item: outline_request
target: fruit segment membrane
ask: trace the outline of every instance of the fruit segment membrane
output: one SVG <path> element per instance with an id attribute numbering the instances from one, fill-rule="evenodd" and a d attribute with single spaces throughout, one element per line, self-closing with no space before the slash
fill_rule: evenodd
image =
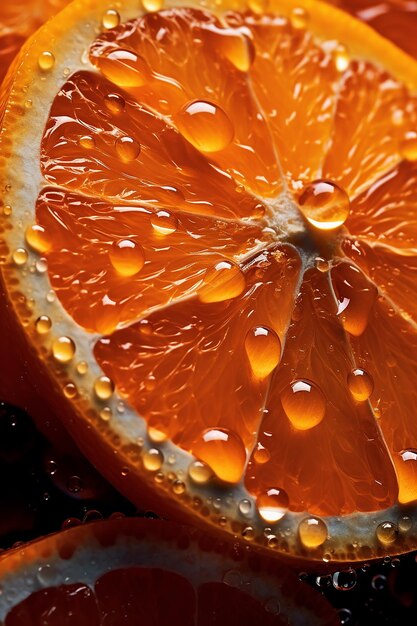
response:
<path id="1" fill-rule="evenodd" d="M 26 236 L 30 245 L 47 259 L 50 281 L 65 310 L 87 331 L 100 334 L 93 353 L 106 375 L 152 429 L 202 460 L 221 481 L 244 484 L 257 498 L 266 520 L 275 521 L 288 510 L 330 515 L 376 510 L 417 499 L 417 425 L 413 415 L 417 400 L 417 312 L 414 299 L 417 271 L 417 106 L 402 84 L 367 61 L 353 59 L 334 42 L 319 43 L 308 31 L 308 16 L 292 21 L 272 14 L 232 13 L 218 17 L 206 10 L 172 9 L 148 14 L 100 33 L 88 52 L 95 71 L 80 71 L 70 76 L 54 99 L 41 145 L 41 170 L 46 183 L 36 202 L 37 225 Z"/>

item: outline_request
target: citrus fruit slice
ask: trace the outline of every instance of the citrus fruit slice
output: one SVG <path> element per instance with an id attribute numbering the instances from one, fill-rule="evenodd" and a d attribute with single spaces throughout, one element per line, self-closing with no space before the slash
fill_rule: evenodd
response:
<path id="1" fill-rule="evenodd" d="M 139 618 L 153 625 L 218 626 L 225 624 L 248 625 L 258 621 L 269 626 L 285 624 L 298 625 L 307 624 L 328 626 L 339 623 L 334 611 L 318 592 L 299 582 L 295 574 L 277 563 L 267 565 L 255 555 L 248 555 L 244 545 L 214 541 L 194 530 L 158 520 L 116 519 L 75 527 L 2 554 L 0 560 L 0 580 L 2 595 L 0 606 L 0 619 L 5 626 L 74 624 L 136 625 Z"/>
<path id="2" fill-rule="evenodd" d="M 160 511 L 242 537 L 272 552 L 313 560 L 351 561 L 406 551 L 417 544 L 414 522 L 417 493 L 417 429 L 414 418 L 414 390 L 417 373 L 415 321 L 417 134 L 417 63 L 366 26 L 334 8 L 314 1 L 188 6 L 125 3 L 119 14 L 110 3 L 76 0 L 28 41 L 3 87 L 3 130 L 1 136 L 2 272 L 16 348 L 30 364 L 40 390 L 62 418 L 88 457 L 133 501 L 147 497 Z"/>
<path id="3" fill-rule="evenodd" d="M 30 35 L 49 18 L 54 15 L 63 7 L 67 4 L 69 0 L 19 0 L 16 2 L 2 2 L 0 9 L 0 84 L 3 79 L 11 62 L 26 39 Z"/>

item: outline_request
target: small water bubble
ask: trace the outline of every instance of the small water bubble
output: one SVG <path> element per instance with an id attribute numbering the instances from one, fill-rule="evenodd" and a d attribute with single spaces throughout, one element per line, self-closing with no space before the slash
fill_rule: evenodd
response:
<path id="1" fill-rule="evenodd" d="M 53 586 L 55 581 L 59 578 L 59 573 L 53 565 L 49 564 L 45 564 L 40 566 L 39 565 L 36 576 L 38 580 L 44 587 L 48 587 Z"/>
<path id="2" fill-rule="evenodd" d="M 386 576 L 378 574 L 373 577 L 371 583 L 372 588 L 376 591 L 381 591 L 385 589 L 387 582 Z"/>
<path id="3" fill-rule="evenodd" d="M 47 334 L 50 330 L 52 326 L 52 322 L 50 318 L 49 317 L 45 315 L 40 315 L 35 322 L 35 328 L 38 334 L 42 335 Z"/>
<path id="4" fill-rule="evenodd" d="M 159 210 L 159 211 L 151 215 L 151 223 L 154 230 L 157 234 L 163 236 L 171 234 L 177 230 L 178 224 L 178 220 L 173 214 L 166 210 Z"/>
<path id="5" fill-rule="evenodd" d="M 299 197 L 299 206 L 307 221 L 319 230 L 331 230 L 341 227 L 349 216 L 350 208 L 350 203 L 349 198 L 346 192 L 334 182 L 326 179 L 321 179 L 310 182 L 304 189 Z"/>
<path id="6" fill-rule="evenodd" d="M 38 65 L 40 69 L 44 71 L 48 71 L 52 69 L 55 63 L 55 57 L 53 53 L 49 51 L 44 51 L 39 54 L 38 59 Z"/>
<path id="7" fill-rule="evenodd" d="M 316 584 L 319 588 L 324 589 L 329 588 L 332 583 L 333 580 L 332 575 L 325 575 L 321 576 L 317 576 L 315 580 Z"/>
<path id="8" fill-rule="evenodd" d="M 143 250 L 139 244 L 132 240 L 126 239 L 115 242 L 109 252 L 109 258 L 113 267 L 120 276 L 126 277 L 130 277 L 135 275 L 143 268 L 145 261 Z"/>
<path id="9" fill-rule="evenodd" d="M 163 455 L 161 451 L 155 448 L 148 450 L 143 456 L 143 463 L 145 468 L 149 471 L 156 471 L 160 470 L 163 464 L 164 459 Z"/>
<path id="10" fill-rule="evenodd" d="M 77 373 L 82 376 L 86 374 L 88 370 L 88 363 L 85 361 L 81 361 L 77 364 L 76 369 Z"/>
<path id="11" fill-rule="evenodd" d="M 167 440 L 168 437 L 166 433 L 159 429 L 149 426 L 148 429 L 148 436 L 151 441 L 155 443 L 160 443 Z"/>
<path id="12" fill-rule="evenodd" d="M 46 272 L 47 270 L 47 261 L 45 258 L 41 258 L 36 260 L 35 265 L 36 271 L 40 274 L 42 274 Z"/>
<path id="13" fill-rule="evenodd" d="M 239 435 L 228 429 L 220 428 L 214 428 L 212 429 L 206 429 L 196 440 L 192 449 L 193 454 L 200 460 L 206 463 L 220 479 L 226 482 L 235 483 L 239 482 L 243 473 L 246 461 L 246 449 Z"/>
<path id="14" fill-rule="evenodd" d="M 319 387 L 310 381 L 306 380 L 296 380 L 284 390 L 281 396 L 281 403 L 286 414 L 292 425 L 299 430 L 307 430 L 316 427 L 323 419 L 325 414 L 326 404 L 325 398 Z"/>
<path id="15" fill-rule="evenodd" d="M 403 532 L 408 532 L 412 527 L 412 518 L 408 516 L 404 516 L 400 518 L 399 523 L 399 529 Z"/>
<path id="16" fill-rule="evenodd" d="M 108 9 L 103 15 L 102 20 L 102 24 L 103 28 L 107 29 L 107 30 L 115 28 L 120 24 L 120 17 L 119 12 L 113 9 Z"/>
<path id="17" fill-rule="evenodd" d="M 28 253 L 26 249 L 22 248 L 16 248 L 12 254 L 12 261 L 13 261 L 15 265 L 20 267 L 25 265 L 27 263 L 28 259 Z"/>
<path id="18" fill-rule="evenodd" d="M 228 570 L 223 576 L 223 582 L 228 585 L 234 587 L 240 587 L 243 581 L 240 572 L 239 572 L 235 570 Z"/>
<path id="19" fill-rule="evenodd" d="M 196 460 L 189 465 L 188 472 L 190 477 L 195 483 L 200 484 L 204 484 L 210 481 L 213 477 L 213 473 L 209 466 L 201 461 Z"/>
<path id="20" fill-rule="evenodd" d="M 25 235 L 26 243 L 34 250 L 40 254 L 46 253 L 51 249 L 52 243 L 44 227 L 38 224 L 34 224 L 26 228 Z"/>
<path id="21" fill-rule="evenodd" d="M 288 510 L 289 504 L 289 499 L 287 494 L 283 489 L 277 488 L 271 488 L 257 496 L 257 505 L 260 516 L 267 522 L 274 523 L 280 520 Z"/>
<path id="22" fill-rule="evenodd" d="M 230 145 L 234 137 L 234 128 L 227 114 L 218 104 L 211 102 L 194 100 L 185 105 L 178 113 L 175 117 L 175 121 L 180 131 L 191 144 L 200 151 L 209 153 L 221 151 Z"/>
<path id="23" fill-rule="evenodd" d="M 348 591 L 352 589 L 356 586 L 357 580 L 357 575 L 356 571 L 352 568 L 347 568 L 349 569 L 342 570 L 333 574 L 332 581 L 334 588 L 340 591 Z"/>
<path id="24" fill-rule="evenodd" d="M 306 582 L 308 580 L 308 576 L 307 572 L 299 572 L 298 577 L 299 581 L 302 582 Z"/>
<path id="25" fill-rule="evenodd" d="M 265 379 L 275 369 L 279 362 L 281 354 L 281 343 L 277 334 L 271 329 L 265 326 L 255 326 L 247 332 L 245 340 L 245 349 L 253 374 L 260 379 Z"/>
<path id="26" fill-rule="evenodd" d="M 83 487 L 81 478 L 79 476 L 73 475 L 74 476 L 70 476 L 67 482 L 67 488 L 69 492 L 75 494 L 79 493 L 82 489 L 82 487 Z"/>
<path id="27" fill-rule="evenodd" d="M 382 543 L 386 545 L 391 544 L 395 542 L 398 536 L 398 526 L 392 522 L 387 521 L 378 525 L 376 531 L 376 535 L 378 540 Z"/>
<path id="28" fill-rule="evenodd" d="M 271 455 L 268 449 L 263 446 L 260 442 L 258 442 L 253 454 L 254 461 L 258 464 L 262 464 L 266 463 L 270 460 L 271 456 Z"/>
<path id="29" fill-rule="evenodd" d="M 111 421 L 110 420 L 112 416 L 112 410 L 109 408 L 111 407 L 105 407 L 101 409 L 99 414 L 101 419 L 105 422 Z"/>
<path id="30" fill-rule="evenodd" d="M 182 495 L 186 490 L 186 486 L 184 482 L 180 480 L 175 480 L 172 484 L 171 488 L 174 494 L 177 495 Z"/>
<path id="31" fill-rule="evenodd" d="M 315 266 L 320 272 L 324 273 L 328 271 L 330 266 L 329 261 L 321 257 L 317 257 L 315 260 Z"/>
<path id="32" fill-rule="evenodd" d="M 242 531 L 242 537 L 247 541 L 253 541 L 255 537 L 255 529 L 250 526 L 246 526 Z"/>
<path id="33" fill-rule="evenodd" d="M 72 399 L 76 397 L 78 393 L 77 387 L 72 383 L 69 383 L 65 385 L 63 390 L 64 392 L 65 397 L 69 398 L 67 399 Z"/>
<path id="34" fill-rule="evenodd" d="M 54 341 L 52 345 L 52 352 L 53 356 L 58 362 L 63 363 L 68 363 L 72 360 L 74 356 L 76 351 L 76 347 L 74 341 L 70 338 L 65 336 L 61 336 Z"/>
<path id="35" fill-rule="evenodd" d="M 122 113 L 125 108 L 125 101 L 123 97 L 114 93 L 110 93 L 105 96 L 104 101 L 105 106 L 109 112 L 116 115 Z"/>
<path id="36" fill-rule="evenodd" d="M 247 517 L 251 515 L 252 511 L 252 504 L 250 500 L 246 499 L 241 499 L 238 505 L 239 512 L 243 515 Z"/>
<path id="37" fill-rule="evenodd" d="M 345 626 L 349 626 L 353 624 L 353 615 L 349 608 L 342 608 L 337 611 L 337 615 L 339 619 L 341 624 Z"/>
<path id="38" fill-rule="evenodd" d="M 309 517 L 302 520 L 299 525 L 298 528 L 300 539 L 304 546 L 308 548 L 316 548 L 322 545 L 327 540 L 328 530 L 324 521 L 316 517 Z"/>
<path id="39" fill-rule="evenodd" d="M 139 155 L 141 151 L 141 146 L 136 140 L 129 136 L 122 136 L 117 139 L 115 143 L 116 152 L 119 158 L 126 163 L 135 160 Z"/>
<path id="40" fill-rule="evenodd" d="M 234 298 L 241 294 L 244 290 L 246 285 L 245 277 L 239 266 L 231 261 L 223 260 L 218 262 L 211 268 L 207 270 L 202 287 L 200 289 L 198 294 L 201 301 L 206 303 L 217 302 Z"/>
<path id="41" fill-rule="evenodd" d="M 368 400 L 372 393 L 374 388 L 374 383 L 372 378 L 369 373 L 364 370 L 360 368 L 356 368 L 349 373 L 347 380 L 349 390 L 355 400 L 362 402 Z"/>
<path id="42" fill-rule="evenodd" d="M 103 375 L 96 379 L 94 386 L 94 391 L 98 399 L 103 400 L 108 400 L 113 395 L 114 391 L 114 384 L 110 378 Z"/>

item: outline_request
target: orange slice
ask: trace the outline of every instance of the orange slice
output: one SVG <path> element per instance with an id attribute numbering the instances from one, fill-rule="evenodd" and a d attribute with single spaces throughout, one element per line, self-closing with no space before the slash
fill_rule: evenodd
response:
<path id="1" fill-rule="evenodd" d="M 0 9 L 0 84 L 3 79 L 11 62 L 27 38 L 48 19 L 54 15 L 70 1 L 68 0 L 19 0 L 16 2 L 2 2 Z"/>
<path id="2" fill-rule="evenodd" d="M 91 460 L 133 501 L 147 497 L 158 510 L 243 538 L 272 552 L 313 560 L 351 561 L 405 551 L 417 545 L 414 521 L 417 495 L 417 431 L 414 418 L 416 310 L 413 300 L 416 256 L 417 63 L 366 26 L 319 2 L 291 2 L 181 6 L 125 3 L 119 15 L 109 3 L 77 0 L 28 41 L 4 86 L 0 173 L 3 196 L 2 274 L 19 347 L 27 358 L 38 386 Z"/>
<path id="3" fill-rule="evenodd" d="M 299 581 L 294 573 L 278 564 L 267 564 L 254 555 L 248 559 L 244 545 L 217 543 L 191 529 L 156 520 L 115 519 L 109 521 L 92 523 L 67 530 L 8 552 L 0 558 L 0 579 L 2 591 L 0 618 L 6 626 L 76 624 L 98 626 L 135 625 L 139 616 L 152 625 L 221 626 L 225 624 L 250 624 L 259 621 L 268 626 L 312 624 L 327 626 L 339 623 L 333 610 L 320 594 Z"/>

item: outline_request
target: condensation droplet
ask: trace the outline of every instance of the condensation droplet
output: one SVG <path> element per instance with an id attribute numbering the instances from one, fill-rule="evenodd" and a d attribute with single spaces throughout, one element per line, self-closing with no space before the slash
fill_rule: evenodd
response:
<path id="1" fill-rule="evenodd" d="M 194 147 L 203 152 L 211 153 L 220 151 L 228 147 L 233 140 L 234 136 L 234 128 L 226 112 L 217 104 L 211 102 L 194 100 L 188 103 L 179 111 L 175 117 L 175 121 L 179 130 L 182 134 Z"/>
<path id="2" fill-rule="evenodd" d="M 348 591 L 352 589 L 356 586 L 357 580 L 357 575 L 356 571 L 352 568 L 348 568 L 334 573 L 332 577 L 332 582 L 335 589 L 342 591 Z"/>
<path id="3" fill-rule="evenodd" d="M 78 139 L 78 143 L 80 147 L 84 148 L 86 150 L 90 150 L 94 149 L 95 145 L 95 138 L 89 135 L 83 135 Z"/>
<path id="4" fill-rule="evenodd" d="M 355 400 L 360 401 L 364 401 L 368 400 L 371 395 L 373 391 L 374 385 L 373 380 L 369 373 L 362 369 L 356 368 L 349 373 L 347 380 L 349 390 Z"/>
<path id="5" fill-rule="evenodd" d="M 159 235 L 165 236 L 166 235 L 171 234 L 177 230 L 178 224 L 178 220 L 173 214 L 166 210 L 161 210 L 151 215 L 151 224 L 155 232 Z"/>
<path id="6" fill-rule="evenodd" d="M 140 245 L 132 240 L 124 239 L 114 243 L 109 253 L 109 258 L 112 265 L 119 275 L 126 277 L 130 277 L 138 273 L 143 268 L 145 261 L 144 253 Z"/>
<path id="7" fill-rule="evenodd" d="M 252 513 L 252 504 L 250 500 L 246 499 L 242 499 L 239 503 L 238 506 L 239 512 L 246 517 L 250 516 Z"/>
<path id="8" fill-rule="evenodd" d="M 188 469 L 189 476 L 195 483 L 200 484 L 204 484 L 210 481 L 213 477 L 213 473 L 210 467 L 206 463 L 197 460 L 191 463 Z"/>
<path id="9" fill-rule="evenodd" d="M 151 471 L 156 471 L 160 470 L 163 464 L 164 459 L 163 455 L 161 451 L 155 448 L 148 450 L 143 456 L 143 463 L 146 470 Z"/>
<path id="10" fill-rule="evenodd" d="M 15 265 L 19 266 L 20 267 L 26 264 L 28 260 L 28 253 L 26 249 L 22 248 L 17 248 L 12 254 L 12 259 Z"/>
<path id="11" fill-rule="evenodd" d="M 110 93 L 105 96 L 104 101 L 105 106 L 109 112 L 116 115 L 122 113 L 125 108 L 125 101 L 123 97 L 114 93 Z"/>
<path id="12" fill-rule="evenodd" d="M 398 526 L 392 522 L 387 522 L 382 523 L 377 526 L 376 533 L 377 539 L 383 544 L 387 545 L 391 544 L 395 542 L 398 536 Z"/>
<path id="13" fill-rule="evenodd" d="M 117 139 L 115 143 L 116 152 L 118 156 L 122 161 L 126 162 L 130 162 L 136 159 L 139 155 L 141 150 L 141 146 L 136 140 L 131 137 L 127 136 L 122 136 Z"/>
<path id="14" fill-rule="evenodd" d="M 224 301 L 236 297 L 244 291 L 246 285 L 245 276 L 238 265 L 228 260 L 223 260 L 218 262 L 211 269 L 207 270 L 203 284 L 198 293 L 199 299 L 205 303 Z"/>
<path id="15" fill-rule="evenodd" d="M 299 536 L 301 541 L 305 547 L 314 549 L 322 545 L 326 541 L 328 533 L 327 527 L 324 521 L 315 517 L 310 517 L 302 520 L 298 527 Z"/>
<path id="16" fill-rule="evenodd" d="M 112 380 L 108 377 L 103 375 L 96 379 L 94 383 L 94 391 L 98 399 L 103 400 L 107 400 L 111 397 L 114 392 L 114 384 Z"/>
<path id="17" fill-rule="evenodd" d="M 112 9 L 108 9 L 103 15 L 102 20 L 102 24 L 103 28 L 108 29 L 112 29 L 117 27 L 120 23 L 120 16 L 119 14 L 116 10 Z"/>
<path id="18" fill-rule="evenodd" d="M 69 398 L 67 399 L 72 399 L 76 397 L 78 392 L 76 387 L 73 383 L 69 383 L 65 385 L 63 390 L 64 392 L 65 397 Z"/>
<path id="19" fill-rule="evenodd" d="M 289 499 L 287 494 L 283 489 L 277 488 L 271 488 L 262 493 L 257 496 L 257 505 L 260 516 L 268 523 L 274 523 L 280 520 L 284 516 L 288 509 L 289 505 Z"/>
<path id="20" fill-rule="evenodd" d="M 267 463 L 270 459 L 271 455 L 268 449 L 263 446 L 260 442 L 258 442 L 255 451 L 254 449 L 253 457 L 256 463 L 261 464 Z"/>
<path id="21" fill-rule="evenodd" d="M 77 373 L 82 376 L 86 374 L 88 370 L 88 363 L 85 361 L 81 361 L 77 364 L 76 369 Z"/>
<path id="22" fill-rule="evenodd" d="M 320 388 L 310 381 L 304 380 L 296 380 L 284 390 L 281 396 L 282 405 L 285 412 L 292 425 L 299 430 L 306 430 L 316 427 L 323 419 L 325 414 L 326 404 L 325 398 Z"/>
<path id="23" fill-rule="evenodd" d="M 332 181 L 324 179 L 320 179 L 310 182 L 304 189 L 299 197 L 299 205 L 301 210 L 307 221 L 319 230 L 332 230 L 337 228 L 344 224 L 349 215 L 350 209 L 350 202 L 347 193 L 340 187 Z"/>
<path id="24" fill-rule="evenodd" d="M 76 347 L 74 341 L 70 338 L 65 336 L 61 336 L 54 341 L 52 345 L 52 353 L 54 357 L 58 362 L 63 363 L 68 363 L 72 360 L 74 356 L 76 351 Z"/>
<path id="25" fill-rule="evenodd" d="M 35 223 L 34 225 L 28 227 L 25 232 L 25 238 L 27 243 L 32 249 L 41 254 L 48 252 L 52 248 L 52 243 L 44 227 Z"/>
<path id="26" fill-rule="evenodd" d="M 179 480 L 175 480 L 172 484 L 171 488 L 174 494 L 177 495 L 181 495 L 185 493 L 186 487 L 185 483 L 183 481 Z"/>
<path id="27" fill-rule="evenodd" d="M 35 328 L 37 332 L 41 335 L 47 334 L 50 330 L 52 326 L 52 322 L 50 318 L 49 317 L 45 315 L 40 315 L 42 316 L 38 317 L 35 323 Z"/>
<path id="28" fill-rule="evenodd" d="M 111 407 L 104 407 L 100 412 L 100 418 L 105 422 L 109 422 L 112 416 L 112 412 L 110 408 Z"/>
<path id="29" fill-rule="evenodd" d="M 52 69 L 55 63 L 55 58 L 53 53 L 49 51 L 44 51 L 39 54 L 38 59 L 38 65 L 40 69 L 44 71 L 48 71 Z"/>
<path id="30" fill-rule="evenodd" d="M 255 530 L 251 526 L 247 526 L 242 530 L 242 534 L 241 532 L 243 538 L 248 541 L 253 541 L 255 537 Z"/>
<path id="31" fill-rule="evenodd" d="M 257 378 L 261 379 L 265 378 L 275 369 L 279 362 L 281 354 L 281 343 L 277 334 L 271 329 L 265 326 L 256 326 L 249 330 L 245 339 L 245 349 L 252 371 Z"/>
<path id="32" fill-rule="evenodd" d="M 214 428 L 210 429 L 206 429 L 195 441 L 192 447 L 193 454 L 200 460 L 206 463 L 221 480 L 231 483 L 236 483 L 240 481 L 242 477 L 246 460 L 246 450 L 242 440 L 238 435 L 229 429 L 221 428 Z"/>

